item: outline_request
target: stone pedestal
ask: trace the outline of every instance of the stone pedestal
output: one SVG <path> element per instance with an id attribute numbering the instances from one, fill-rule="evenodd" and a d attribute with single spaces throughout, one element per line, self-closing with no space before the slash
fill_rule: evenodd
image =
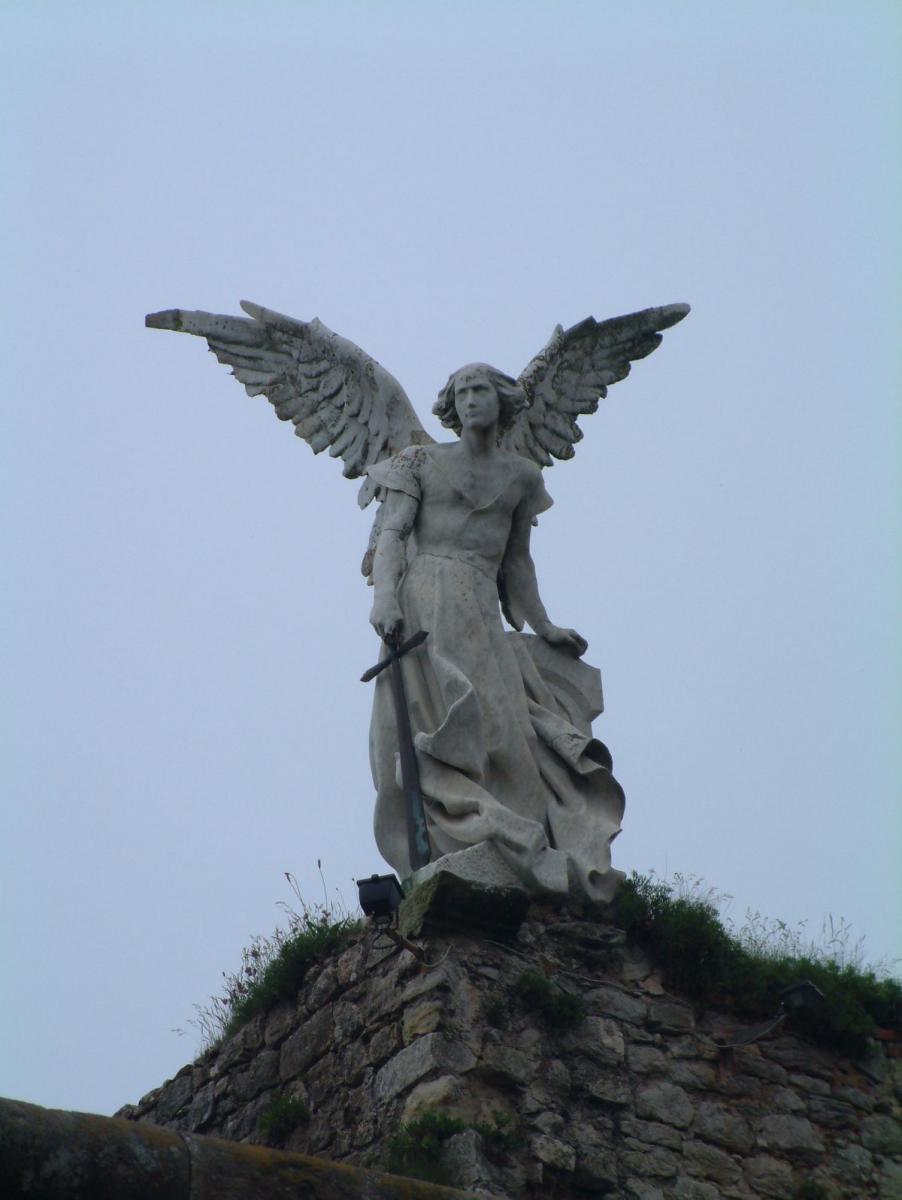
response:
<path id="1" fill-rule="evenodd" d="M 403 1133 L 414 1149 L 433 1121 L 432 1157 L 449 1185 L 498 1197 L 573 1200 L 601 1196 L 671 1200 L 754 1200 L 758 1197 L 793 1197 L 805 1182 L 821 1183 L 832 1200 L 898 1196 L 902 1149 L 898 1102 L 902 1092 L 902 1061 L 877 1046 L 871 1064 L 858 1064 L 799 1040 L 784 1030 L 747 1047 L 719 1049 L 742 1022 L 715 1012 L 697 1013 L 681 996 L 667 993 L 659 975 L 614 927 L 562 906 L 525 906 L 502 873 L 487 888 L 472 877 L 490 866 L 474 853 L 457 873 L 435 868 L 407 905 L 408 927 L 425 951 L 425 964 L 368 928 L 310 972 L 296 998 L 255 1019 L 121 1115 L 246 1142 L 267 1141 L 267 1114 L 290 1101 L 307 1117 L 282 1132 L 284 1148 L 360 1166 L 387 1168 Z M 484 912 L 496 917 L 499 896 L 510 904 L 500 931 L 478 926 L 480 898 Z M 453 895 L 468 905 L 463 923 L 453 928 Z"/>

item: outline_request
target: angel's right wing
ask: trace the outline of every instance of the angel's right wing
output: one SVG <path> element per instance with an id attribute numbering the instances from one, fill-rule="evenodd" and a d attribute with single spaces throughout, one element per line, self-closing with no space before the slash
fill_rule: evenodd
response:
<path id="1" fill-rule="evenodd" d="M 293 421 L 296 434 L 306 440 L 316 454 L 329 447 L 330 456 L 343 458 L 343 475 L 353 479 L 365 473 L 367 467 L 411 445 L 431 443 L 401 385 L 385 369 L 353 343 L 335 334 L 318 320 L 302 322 L 242 300 L 241 306 L 251 319 L 196 311 L 170 310 L 147 315 L 145 325 L 204 336 L 219 361 L 227 364 L 251 396 L 265 394 L 280 419 Z M 374 496 L 377 488 L 366 476 L 358 494 L 358 503 L 364 508 Z"/>

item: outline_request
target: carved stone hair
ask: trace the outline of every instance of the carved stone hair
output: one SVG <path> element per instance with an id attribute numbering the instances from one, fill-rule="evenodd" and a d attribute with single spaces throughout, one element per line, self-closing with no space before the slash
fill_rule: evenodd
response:
<path id="1" fill-rule="evenodd" d="M 459 369 L 453 373 L 439 393 L 432 411 L 439 419 L 442 425 L 460 435 L 461 423 L 455 408 L 455 389 L 458 378 L 465 373 L 479 371 L 494 388 L 499 401 L 499 435 L 505 432 L 513 423 L 518 413 L 529 406 L 528 398 L 522 386 L 515 380 L 492 366 L 482 363 L 474 363 Z"/>

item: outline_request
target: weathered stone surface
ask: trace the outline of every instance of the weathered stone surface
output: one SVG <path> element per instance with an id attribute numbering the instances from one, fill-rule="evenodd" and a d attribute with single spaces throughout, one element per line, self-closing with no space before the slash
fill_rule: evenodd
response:
<path id="1" fill-rule="evenodd" d="M 830 1161 L 830 1167 L 832 1175 L 841 1182 L 851 1185 L 865 1185 L 870 1179 L 873 1172 L 874 1162 L 873 1157 L 869 1151 L 860 1146 L 850 1145 L 835 1150 Z"/>
<path id="2" fill-rule="evenodd" d="M 902 1162 L 886 1160 L 882 1163 L 878 1183 L 878 1194 L 879 1200 L 902 1200 Z"/>
<path id="3" fill-rule="evenodd" d="M 595 1148 L 588 1150 L 578 1149 L 573 1182 L 582 1189 L 601 1194 L 608 1194 L 616 1187 L 618 1180 L 617 1157 L 613 1149 L 607 1150 Z"/>
<path id="4" fill-rule="evenodd" d="M 627 1138 L 624 1142 L 624 1148 L 621 1154 L 621 1160 L 628 1171 L 638 1176 L 650 1176 L 663 1179 L 676 1177 L 679 1170 L 679 1159 L 675 1153 L 663 1147 L 646 1144 Z"/>
<path id="5" fill-rule="evenodd" d="M 333 1017 L 330 1009 L 326 1008 L 311 1016 L 282 1046 L 280 1053 L 280 1076 L 282 1080 L 288 1080 L 300 1075 L 314 1062 L 324 1054 L 330 1043 L 333 1030 Z"/>
<path id="6" fill-rule="evenodd" d="M 263 1090 L 273 1086 L 278 1082 L 280 1075 L 280 1053 L 276 1050 L 261 1050 L 251 1062 L 247 1070 L 236 1073 L 232 1085 L 232 1092 L 238 1100 L 246 1102 L 253 1099 Z"/>
<path id="7" fill-rule="evenodd" d="M 688 1140 L 683 1143 L 683 1154 L 690 1173 L 699 1175 L 724 1186 L 734 1184 L 740 1177 L 741 1172 L 736 1160 L 725 1151 L 705 1142 L 694 1140 Z"/>
<path id="8" fill-rule="evenodd" d="M 641 999 L 612 987 L 599 987 L 590 991 L 585 998 L 589 1007 L 606 1016 L 636 1024 L 640 1024 L 645 1020 L 647 1012 L 647 1002 Z"/>
<path id="9" fill-rule="evenodd" d="M 861 1140 L 865 1148 L 876 1153 L 895 1155 L 902 1155 L 902 1122 L 890 1116 L 876 1113 L 862 1119 L 861 1126 Z"/>
<path id="10" fill-rule="evenodd" d="M 607 1104 L 618 1106 L 629 1104 L 632 1098 L 631 1090 L 627 1081 L 622 1075 L 610 1073 L 588 1074 L 582 1082 L 582 1086 L 588 1096 L 597 1101 Z"/>
<path id="11" fill-rule="evenodd" d="M 263 1028 L 264 1032 L 264 1041 L 267 1046 L 272 1047 L 281 1044 L 295 1028 L 298 1020 L 296 1007 L 287 1003 L 280 1003 L 266 1015 Z"/>
<path id="12" fill-rule="evenodd" d="M 161 1120 L 170 1121 L 190 1104 L 192 1096 L 192 1082 L 190 1074 L 180 1074 L 166 1087 L 159 1101 L 158 1110 Z"/>
<path id="13" fill-rule="evenodd" d="M 811 1120 L 821 1126 L 832 1129 L 857 1128 L 860 1115 L 851 1104 L 835 1099 L 823 1097 L 812 1097 L 809 1103 L 808 1110 Z"/>
<path id="14" fill-rule="evenodd" d="M 540 1064 L 535 1057 L 499 1043 L 487 1043 L 484 1048 L 478 1070 L 479 1074 L 496 1081 L 505 1087 L 522 1087 L 529 1083 L 540 1069 Z"/>
<path id="15" fill-rule="evenodd" d="M 733 1113 L 722 1105 L 710 1102 L 699 1104 L 694 1129 L 696 1136 L 721 1146 L 734 1153 L 745 1154 L 751 1150 L 754 1144 L 754 1137 L 748 1122 Z"/>
<path id="16" fill-rule="evenodd" d="M 682 1033 L 693 1030 L 695 1026 L 695 1018 L 690 1006 L 666 999 L 652 1001 L 649 1009 L 648 1020 L 650 1028 L 663 1031 Z"/>
<path id="17" fill-rule="evenodd" d="M 422 1035 L 436 1031 L 441 1024 L 443 1012 L 443 1006 L 440 1001 L 433 999 L 428 999 L 407 1007 L 404 1011 L 402 1022 L 402 1038 L 405 1045 L 411 1042 Z"/>
<path id="18" fill-rule="evenodd" d="M 664 1072 L 667 1066 L 667 1058 L 661 1050 L 652 1046 L 633 1044 L 628 1047 L 627 1055 L 628 1065 L 631 1072 L 641 1075 L 650 1074 L 660 1074 Z"/>
<path id="19" fill-rule="evenodd" d="M 470 1070 L 476 1063 L 475 1057 L 463 1044 L 449 1040 L 442 1033 L 433 1033 L 424 1036 L 403 1049 L 377 1072 L 375 1083 L 376 1096 L 382 1100 L 390 1099 L 420 1080 L 425 1075 L 434 1071 L 443 1073 L 454 1072 L 460 1073 Z"/>
<path id="20" fill-rule="evenodd" d="M 713 1184 L 685 1176 L 680 1176 L 668 1193 L 668 1200 L 721 1200 L 721 1192 Z"/>
<path id="21" fill-rule="evenodd" d="M 556 1138 L 546 1135 L 540 1135 L 532 1139 L 531 1150 L 534 1157 L 545 1166 L 562 1171 L 569 1172 L 574 1170 L 576 1163 L 576 1153 L 573 1148 L 566 1143 Z"/>
<path id="22" fill-rule="evenodd" d="M 623 1063 L 625 1056 L 625 1039 L 619 1025 L 612 1020 L 590 1015 L 585 1018 L 576 1029 L 568 1032 L 563 1040 L 563 1045 L 569 1053 L 591 1057 L 604 1065 L 617 1066 Z"/>
<path id="23" fill-rule="evenodd" d="M 786 1163 L 770 1156 L 760 1155 L 747 1160 L 745 1164 L 745 1177 L 756 1194 L 767 1197 L 772 1197 L 776 1200 L 786 1200 L 793 1195 L 794 1187 L 793 1169 Z"/>
<path id="24" fill-rule="evenodd" d="M 768 1058 L 791 1071 L 829 1078 L 832 1072 L 832 1063 L 828 1053 L 795 1038 L 783 1037 L 761 1043 L 762 1053 Z"/>
<path id="25" fill-rule="evenodd" d="M 424 933 L 466 929 L 489 930 L 502 935 L 514 933 L 524 919 L 529 906 L 529 894 L 521 886 L 494 886 L 472 881 L 455 871 L 440 868 L 418 885 L 402 903 L 398 912 L 398 928 L 405 937 L 415 938 Z M 460 855 L 448 856 L 457 860 L 472 852 L 467 850 Z M 431 871 L 440 865 L 436 862 L 423 871 Z"/>
<path id="26" fill-rule="evenodd" d="M 669 1065 L 668 1074 L 671 1081 L 683 1087 L 695 1089 L 714 1089 L 717 1083 L 716 1071 L 709 1063 L 679 1060 Z"/>
<path id="27" fill-rule="evenodd" d="M 798 1116 L 782 1114 L 766 1115 L 758 1124 L 757 1144 L 765 1149 L 782 1151 L 793 1157 L 797 1157 L 807 1161 L 817 1161 L 824 1152 L 825 1147 L 823 1140 L 808 1120 Z"/>
<path id="28" fill-rule="evenodd" d="M 640 1089 L 636 1096 L 636 1110 L 639 1116 L 683 1129 L 687 1128 L 692 1121 L 694 1110 L 693 1103 L 685 1091 L 679 1086 L 665 1082 L 661 1082 Z"/>
<path id="29" fill-rule="evenodd" d="M 621 1121 L 620 1126 L 621 1131 L 624 1135 L 646 1143 L 660 1145 L 670 1149 L 679 1150 L 683 1141 L 682 1133 L 672 1126 L 652 1121 L 643 1121 L 635 1118 L 624 1116 Z"/>

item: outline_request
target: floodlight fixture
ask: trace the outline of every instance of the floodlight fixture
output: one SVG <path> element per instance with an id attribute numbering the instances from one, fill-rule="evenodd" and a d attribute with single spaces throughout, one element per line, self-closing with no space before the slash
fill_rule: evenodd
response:
<path id="1" fill-rule="evenodd" d="M 366 916 L 372 917 L 376 928 L 386 927 L 391 923 L 403 897 L 402 887 L 394 874 L 379 875 L 375 874 L 367 878 L 357 880 L 360 906 Z"/>

